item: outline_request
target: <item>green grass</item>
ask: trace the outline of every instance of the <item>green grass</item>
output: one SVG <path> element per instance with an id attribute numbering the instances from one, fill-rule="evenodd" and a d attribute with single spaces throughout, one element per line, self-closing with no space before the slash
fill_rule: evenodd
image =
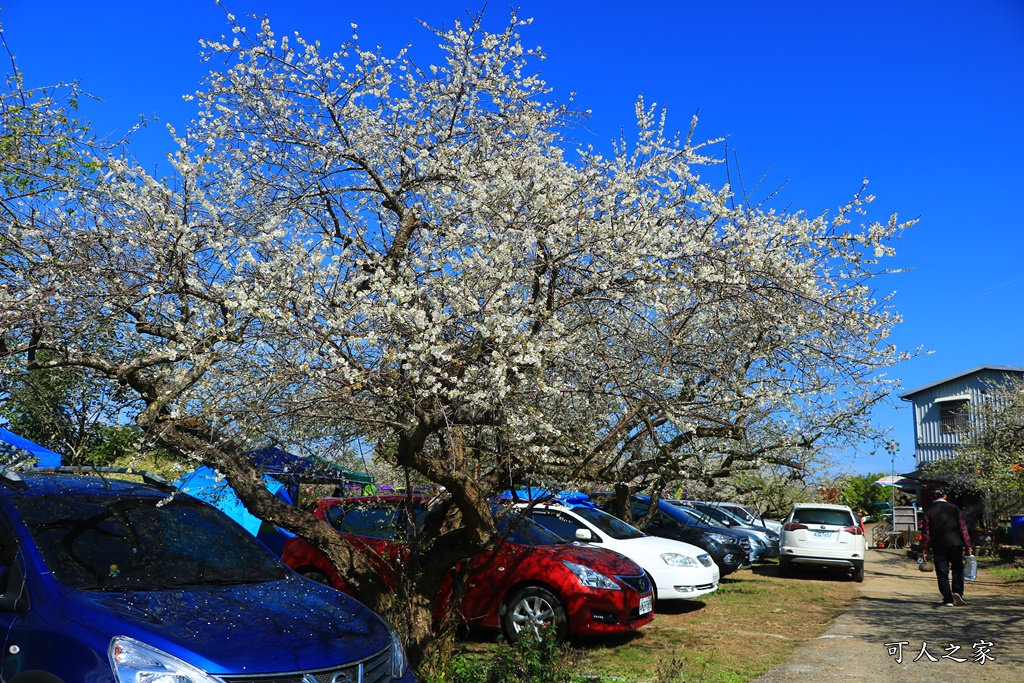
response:
<path id="1" fill-rule="evenodd" d="M 1016 566 L 1024 557 L 1024 553 L 1018 553 L 1017 549 L 1010 549 L 994 557 L 978 557 L 979 568 L 985 569 L 1003 581 L 1009 583 L 1024 583 L 1024 566 Z"/>

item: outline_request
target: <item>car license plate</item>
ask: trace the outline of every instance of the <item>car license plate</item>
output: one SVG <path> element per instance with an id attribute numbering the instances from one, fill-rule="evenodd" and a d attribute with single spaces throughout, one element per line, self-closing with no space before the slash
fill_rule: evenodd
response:
<path id="1" fill-rule="evenodd" d="M 652 611 L 653 605 L 653 597 L 651 596 L 641 597 L 639 608 L 639 614 L 642 615 L 646 614 Z"/>
<path id="2" fill-rule="evenodd" d="M 828 531 L 815 531 L 813 534 L 815 538 L 832 538 L 832 532 Z"/>

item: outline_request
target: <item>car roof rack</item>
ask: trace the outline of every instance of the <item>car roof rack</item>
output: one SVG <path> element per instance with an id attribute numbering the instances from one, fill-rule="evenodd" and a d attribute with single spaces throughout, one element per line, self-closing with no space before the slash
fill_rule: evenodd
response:
<path id="1" fill-rule="evenodd" d="M 108 474 L 128 474 L 140 477 L 144 483 L 166 489 L 177 490 L 170 482 L 161 476 L 147 471 L 128 468 L 105 466 L 90 466 L 33 467 L 22 470 L 26 473 L 55 473 L 78 474 L 95 474 L 103 478 Z"/>
<path id="2" fill-rule="evenodd" d="M 3 465 L 0 469 L 0 483 L 1 483 L 15 489 L 24 489 L 28 488 L 28 485 L 17 471 Z"/>

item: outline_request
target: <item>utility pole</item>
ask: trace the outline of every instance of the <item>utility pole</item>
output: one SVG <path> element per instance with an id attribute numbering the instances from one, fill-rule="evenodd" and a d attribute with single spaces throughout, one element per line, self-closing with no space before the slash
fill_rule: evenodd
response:
<path id="1" fill-rule="evenodd" d="M 891 504 L 892 526 L 892 531 L 896 532 L 895 519 L 895 493 L 896 487 L 895 466 L 895 458 L 899 448 L 899 442 L 893 440 L 886 443 L 886 450 L 891 454 L 891 475 L 892 479 L 891 490 Z"/>

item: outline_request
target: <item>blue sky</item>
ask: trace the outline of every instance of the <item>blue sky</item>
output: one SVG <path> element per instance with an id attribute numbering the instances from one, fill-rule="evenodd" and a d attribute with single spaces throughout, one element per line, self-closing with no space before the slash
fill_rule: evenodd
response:
<path id="1" fill-rule="evenodd" d="M 900 0 L 766 2 L 762 0 L 645 2 L 526 0 L 515 5 L 535 23 L 524 31 L 525 43 L 543 46 L 548 58 L 539 68 L 560 100 L 575 91 L 578 105 L 594 112 L 580 138 L 604 150 L 620 129 L 631 127 L 636 96 L 667 107 L 673 127 L 687 129 L 691 115 L 699 111 L 698 139 L 726 136 L 750 187 L 767 173 L 764 188 L 784 184 L 781 201 L 814 215 L 835 208 L 851 196 L 866 176 L 877 199 L 871 215 L 882 221 L 892 210 L 921 221 L 901 238 L 892 266 L 907 271 L 881 280 L 878 292 L 896 291 L 895 307 L 906 318 L 893 337 L 900 347 L 930 351 L 892 370 L 906 391 L 983 364 L 1024 366 L 1024 271 L 1020 264 L 1024 245 L 1024 4 L 1021 0 Z M 30 85 L 77 79 L 102 102 L 89 102 L 82 110 L 100 133 L 122 133 L 142 115 L 160 117 L 137 139 L 132 151 L 149 165 L 157 167 L 168 144 L 164 122 L 183 128 L 192 111 L 180 96 L 196 90 L 207 67 L 198 60 L 198 39 L 226 33 L 223 10 L 212 0 L 151 1 L 7 0 L 0 13 L 6 39 Z M 442 25 L 483 6 L 466 1 L 227 0 L 232 13 L 268 15 L 278 34 L 296 31 L 331 48 L 349 37 L 354 22 L 364 45 L 381 45 L 389 54 L 408 44 L 428 53 L 436 42 L 415 20 Z M 894 396 L 894 405 L 876 410 L 876 420 L 901 444 L 895 470 L 914 469 L 911 412 Z M 889 472 L 891 455 L 868 446 L 843 454 L 850 472 Z M 511 4 L 492 2 L 486 11 L 490 25 L 500 27 Z"/>

